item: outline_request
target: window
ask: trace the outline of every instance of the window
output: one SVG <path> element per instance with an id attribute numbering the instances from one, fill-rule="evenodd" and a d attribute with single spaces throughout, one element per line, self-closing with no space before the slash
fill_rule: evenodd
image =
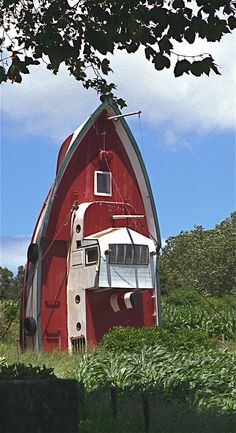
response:
<path id="1" fill-rule="evenodd" d="M 122 244 L 109 244 L 109 263 L 112 264 L 135 265 L 148 265 L 149 261 L 149 249 L 147 245 Z"/>
<path id="2" fill-rule="evenodd" d="M 98 248 L 96 247 L 91 247 L 93 248 L 88 248 L 85 250 L 86 264 L 87 265 L 92 265 L 97 263 L 98 261 Z"/>
<path id="3" fill-rule="evenodd" d="M 94 191 L 95 195 L 106 195 L 111 196 L 112 194 L 112 189 L 111 174 L 112 173 L 108 172 L 95 171 L 95 177 L 94 181 L 95 185 Z"/>

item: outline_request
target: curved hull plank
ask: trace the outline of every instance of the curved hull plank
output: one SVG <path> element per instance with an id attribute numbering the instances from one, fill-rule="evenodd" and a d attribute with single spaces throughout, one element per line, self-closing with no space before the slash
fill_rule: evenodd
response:
<path id="1" fill-rule="evenodd" d="M 105 333 L 114 326 L 151 326 L 160 324 L 159 293 L 159 285 L 157 268 L 157 255 L 160 245 L 160 237 L 156 212 L 149 180 L 140 153 L 133 137 L 124 119 L 111 120 L 107 117 L 121 114 L 112 100 L 107 100 L 97 110 L 80 128 L 64 142 L 59 153 L 56 178 L 41 212 L 32 239 L 32 243 L 29 249 L 25 289 L 22 300 L 21 347 L 47 351 L 56 350 L 67 350 L 71 351 L 98 344 Z"/>

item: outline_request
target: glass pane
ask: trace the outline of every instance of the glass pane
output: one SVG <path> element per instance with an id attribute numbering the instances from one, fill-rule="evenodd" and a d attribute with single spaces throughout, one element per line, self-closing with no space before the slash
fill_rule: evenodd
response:
<path id="1" fill-rule="evenodd" d="M 126 244 L 125 247 L 126 247 L 125 250 L 125 264 L 133 264 L 133 245 Z"/>
<path id="2" fill-rule="evenodd" d="M 97 193 L 105 194 L 109 194 L 111 193 L 110 188 L 110 178 L 111 174 L 109 173 L 97 173 Z"/>
<path id="3" fill-rule="evenodd" d="M 141 264 L 141 245 L 134 245 L 134 259 L 133 263 L 136 264 Z"/>
<path id="4" fill-rule="evenodd" d="M 124 264 L 125 262 L 124 251 L 125 253 L 124 245 L 122 244 L 117 244 L 117 254 L 116 263 L 120 264 Z"/>
<path id="5" fill-rule="evenodd" d="M 148 265 L 149 261 L 149 249 L 147 245 L 122 244 L 109 244 L 109 263 L 114 264 L 137 265 Z"/>
<path id="6" fill-rule="evenodd" d="M 87 264 L 96 263 L 98 260 L 98 251 L 97 247 L 93 248 L 90 248 L 86 250 L 86 258 L 87 260 L 86 259 Z"/>
<path id="7" fill-rule="evenodd" d="M 148 246 L 144 245 L 142 245 L 141 248 L 141 263 L 144 264 L 148 264 L 149 260 L 149 251 Z"/>
<path id="8" fill-rule="evenodd" d="M 109 252 L 110 250 L 109 257 L 109 263 L 116 263 L 116 253 L 117 247 L 116 249 L 117 245 L 115 244 L 109 244 Z"/>

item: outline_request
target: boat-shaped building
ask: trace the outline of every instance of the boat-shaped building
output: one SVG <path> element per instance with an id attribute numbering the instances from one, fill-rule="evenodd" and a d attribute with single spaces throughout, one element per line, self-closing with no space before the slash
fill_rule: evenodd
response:
<path id="1" fill-rule="evenodd" d="M 56 350 L 75 351 L 98 344 L 105 333 L 116 326 L 150 327 L 160 324 L 160 305 L 158 263 L 160 236 L 155 206 L 149 180 L 140 152 L 132 134 L 124 118 L 113 100 L 107 99 L 84 124 L 65 140 L 61 147 L 58 157 L 56 177 L 40 213 L 29 247 L 25 283 L 21 306 L 21 348 L 49 351 Z"/>

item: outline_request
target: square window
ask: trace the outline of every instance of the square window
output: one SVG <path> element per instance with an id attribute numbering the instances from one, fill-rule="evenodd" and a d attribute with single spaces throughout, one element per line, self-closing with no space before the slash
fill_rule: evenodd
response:
<path id="1" fill-rule="evenodd" d="M 111 174 L 110 172 L 106 172 L 96 171 L 95 174 L 95 189 L 94 191 L 95 195 L 106 195 L 111 196 L 112 194 L 112 189 Z"/>
<path id="2" fill-rule="evenodd" d="M 87 265 L 92 265 L 97 264 L 98 260 L 98 248 L 96 247 L 91 247 L 93 248 L 88 248 L 85 250 L 86 264 Z"/>

